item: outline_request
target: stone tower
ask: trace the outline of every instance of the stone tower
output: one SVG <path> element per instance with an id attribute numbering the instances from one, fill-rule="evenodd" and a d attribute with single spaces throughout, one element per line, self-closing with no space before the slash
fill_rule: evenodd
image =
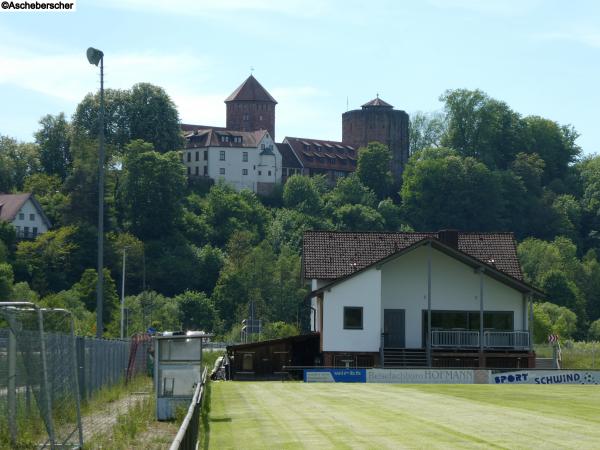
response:
<path id="1" fill-rule="evenodd" d="M 275 109 L 277 102 L 251 74 L 225 101 L 226 105 L 226 128 L 231 130 L 240 131 L 254 131 L 263 129 L 267 130 L 273 139 L 275 139 Z"/>
<path id="2" fill-rule="evenodd" d="M 395 183 L 399 184 L 401 180 L 401 175 L 409 155 L 409 143 L 408 138 L 409 116 L 405 111 L 395 110 L 392 106 L 378 97 L 363 105 L 361 110 L 346 111 L 342 116 L 342 142 L 357 148 L 365 146 L 370 142 L 377 141 L 388 146 L 392 154 L 392 165 L 391 169 Z"/>

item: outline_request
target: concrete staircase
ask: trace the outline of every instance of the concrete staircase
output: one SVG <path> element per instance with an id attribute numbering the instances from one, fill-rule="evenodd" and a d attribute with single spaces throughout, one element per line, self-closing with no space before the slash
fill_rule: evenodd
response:
<path id="1" fill-rule="evenodd" d="M 427 359 L 425 350 L 419 349 L 399 349 L 385 348 L 383 353 L 383 367 L 386 368 L 411 367 L 427 367 Z"/>

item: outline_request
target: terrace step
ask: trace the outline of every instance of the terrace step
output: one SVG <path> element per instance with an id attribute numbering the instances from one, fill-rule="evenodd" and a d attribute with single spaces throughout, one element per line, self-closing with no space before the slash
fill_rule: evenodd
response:
<path id="1" fill-rule="evenodd" d="M 536 358 L 536 366 L 534 366 L 538 369 L 557 369 L 556 364 L 554 359 L 552 358 Z"/>
<path id="2" fill-rule="evenodd" d="M 427 367 L 427 359 L 425 350 L 417 349 L 398 349 L 384 348 L 384 355 L 383 367 L 387 368 L 402 367 Z"/>

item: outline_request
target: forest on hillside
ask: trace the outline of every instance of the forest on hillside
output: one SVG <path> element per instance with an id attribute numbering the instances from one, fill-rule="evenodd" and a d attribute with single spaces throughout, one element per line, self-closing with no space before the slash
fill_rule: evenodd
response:
<path id="1" fill-rule="evenodd" d="M 357 172 L 332 186 L 322 177 L 293 176 L 268 197 L 187 178 L 179 150 L 183 145 L 176 107 L 162 88 L 142 82 L 127 90 L 106 90 L 106 123 L 107 155 L 105 205 L 105 278 L 104 319 L 107 336 L 119 336 L 119 299 L 123 252 L 127 255 L 125 287 L 129 335 L 152 326 L 160 330 L 199 329 L 215 332 L 225 339 L 236 341 L 251 302 L 264 323 L 263 338 L 285 336 L 305 330 L 308 313 L 300 270 L 302 233 L 309 229 L 368 231 L 436 231 L 447 227 L 468 231 L 514 231 L 526 280 L 548 294 L 535 304 L 536 340 L 541 342 L 551 332 L 581 340 L 600 338 L 600 155 L 582 155 L 575 128 L 539 116 L 522 116 L 505 103 L 477 90 L 448 90 L 440 97 L 445 108 L 436 113 L 416 113 L 411 117 L 410 140 L 411 155 L 400 186 L 394 184 L 389 170 L 390 154 L 386 146 L 374 142 L 359 150 Z M 76 314 L 78 334 L 95 335 L 97 202 L 98 95 L 89 94 L 81 101 L 70 121 L 64 114 L 42 116 L 32 142 L 19 142 L 9 136 L 0 136 L 0 192 L 33 192 L 54 227 L 34 240 L 18 241 L 13 226 L 0 222 L 0 300 L 30 300 L 44 306 L 68 308 Z"/>

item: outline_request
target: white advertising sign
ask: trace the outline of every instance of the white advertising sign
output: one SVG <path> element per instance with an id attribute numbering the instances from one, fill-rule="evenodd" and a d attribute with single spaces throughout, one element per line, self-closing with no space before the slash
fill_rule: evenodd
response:
<path id="1" fill-rule="evenodd" d="M 523 370 L 519 371 L 490 373 L 489 384 L 540 384 L 544 385 L 555 384 L 600 384 L 600 371 L 582 371 L 560 370 Z"/>
<path id="2" fill-rule="evenodd" d="M 449 369 L 367 369 L 367 383 L 385 383 L 408 384 L 473 384 L 475 379 L 474 370 L 468 369 L 461 370 Z"/>

